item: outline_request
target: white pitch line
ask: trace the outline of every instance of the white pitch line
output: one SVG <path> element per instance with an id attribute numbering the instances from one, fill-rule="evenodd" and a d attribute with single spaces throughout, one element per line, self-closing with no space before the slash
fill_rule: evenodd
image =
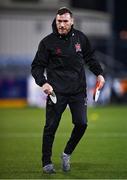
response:
<path id="1" fill-rule="evenodd" d="M 97 138 L 95 137 L 100 138 L 125 138 L 123 137 L 127 138 L 127 133 L 125 132 L 118 132 L 120 133 L 116 132 L 105 132 L 101 133 L 86 133 L 87 138 L 88 137 L 92 137 L 95 138 L 93 137 Z M 0 138 L 41 138 L 42 136 L 41 131 L 40 133 L 36 133 L 35 132 L 31 133 L 0 133 Z M 68 133 L 60 132 L 57 134 L 58 139 L 60 137 L 64 137 L 68 135 Z"/>
<path id="2" fill-rule="evenodd" d="M 119 138 L 123 137 L 127 137 L 127 133 L 126 132 L 120 133 L 122 132 L 117 133 L 119 132 L 104 132 L 102 133 L 88 133 L 87 136 L 90 137 L 94 137 L 107 138 L 118 138 L 121 137 Z"/>
<path id="3" fill-rule="evenodd" d="M 38 133 L 0 133 L 0 138 L 27 138 L 25 137 L 32 138 L 37 138 L 42 136 L 41 133 L 42 132 Z"/>

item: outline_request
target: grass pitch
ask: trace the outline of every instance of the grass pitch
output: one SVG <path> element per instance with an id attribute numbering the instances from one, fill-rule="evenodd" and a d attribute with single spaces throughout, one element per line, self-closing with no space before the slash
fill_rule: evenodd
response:
<path id="1" fill-rule="evenodd" d="M 53 148 L 53 160 L 57 173 L 52 175 L 46 175 L 42 173 L 41 162 L 41 142 L 42 130 L 44 125 L 45 117 L 45 110 L 34 108 L 12 109 L 0 109 L 0 179 L 123 179 L 127 179 L 127 106 L 111 106 L 109 107 L 102 107 L 88 108 L 88 117 L 89 121 L 88 126 L 86 133 L 75 150 L 72 156 L 71 161 L 71 171 L 67 173 L 63 173 L 61 169 L 60 159 L 60 155 L 64 148 L 73 127 L 71 123 L 71 117 L 70 113 L 68 109 L 63 114 L 60 125 L 57 131 L 55 140 Z"/>

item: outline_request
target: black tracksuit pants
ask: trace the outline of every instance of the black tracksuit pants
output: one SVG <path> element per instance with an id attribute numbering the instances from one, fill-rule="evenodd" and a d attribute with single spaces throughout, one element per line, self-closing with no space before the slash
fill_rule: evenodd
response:
<path id="1" fill-rule="evenodd" d="M 72 116 L 72 121 L 74 125 L 74 127 L 72 131 L 71 136 L 64 150 L 65 153 L 67 154 L 71 154 L 74 150 L 76 146 L 80 140 L 84 133 L 86 129 L 87 125 L 87 113 L 86 98 L 84 93 L 80 93 L 75 95 L 68 94 L 70 95 L 56 94 L 57 98 L 57 103 L 55 104 L 54 105 L 48 96 L 46 107 L 46 122 L 44 128 L 43 134 L 42 151 L 42 163 L 44 167 L 46 165 L 53 162 L 51 162 L 52 148 L 54 139 L 56 130 L 57 130 L 61 117 L 61 116 L 65 109 L 68 103 Z"/>

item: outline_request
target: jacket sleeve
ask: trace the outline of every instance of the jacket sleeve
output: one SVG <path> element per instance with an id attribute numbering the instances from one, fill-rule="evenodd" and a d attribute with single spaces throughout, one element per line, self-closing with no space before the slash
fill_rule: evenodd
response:
<path id="1" fill-rule="evenodd" d="M 92 71 L 96 76 L 101 75 L 103 75 L 103 71 L 100 64 L 97 60 L 95 56 L 94 50 L 92 50 L 90 43 L 87 37 L 85 35 L 85 45 L 82 47 L 84 47 L 83 50 L 83 57 L 84 55 L 85 64 L 87 64 L 89 69 L 91 70 L 89 71 Z"/>
<path id="2" fill-rule="evenodd" d="M 37 51 L 33 61 L 31 65 L 31 73 L 34 78 L 37 85 L 41 86 L 45 83 L 47 82 L 47 81 L 44 75 L 44 71 L 48 64 L 48 53 L 44 44 L 43 39 L 40 43 Z"/>

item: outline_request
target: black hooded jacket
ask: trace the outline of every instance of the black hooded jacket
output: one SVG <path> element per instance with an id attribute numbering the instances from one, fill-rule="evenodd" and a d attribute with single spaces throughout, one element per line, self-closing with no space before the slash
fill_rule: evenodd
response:
<path id="1" fill-rule="evenodd" d="M 91 47 L 88 38 L 81 32 L 77 30 L 72 27 L 70 32 L 65 36 L 61 36 L 58 32 L 56 27 L 55 20 L 54 20 L 52 25 L 53 29 L 53 33 L 52 33 L 43 39 L 41 41 L 39 45 L 38 50 L 32 63 L 32 67 L 31 71 L 33 76 L 35 79 L 36 83 L 40 86 L 47 82 L 52 86 L 55 92 L 67 94 L 69 93 L 73 93 L 86 92 L 86 87 L 85 68 L 86 64 L 92 72 L 97 76 L 98 75 L 103 74 L 103 71 L 100 65 L 97 61 L 94 56 L 94 51 L 91 50 Z M 44 72 L 46 69 L 46 76 L 45 78 Z"/>

